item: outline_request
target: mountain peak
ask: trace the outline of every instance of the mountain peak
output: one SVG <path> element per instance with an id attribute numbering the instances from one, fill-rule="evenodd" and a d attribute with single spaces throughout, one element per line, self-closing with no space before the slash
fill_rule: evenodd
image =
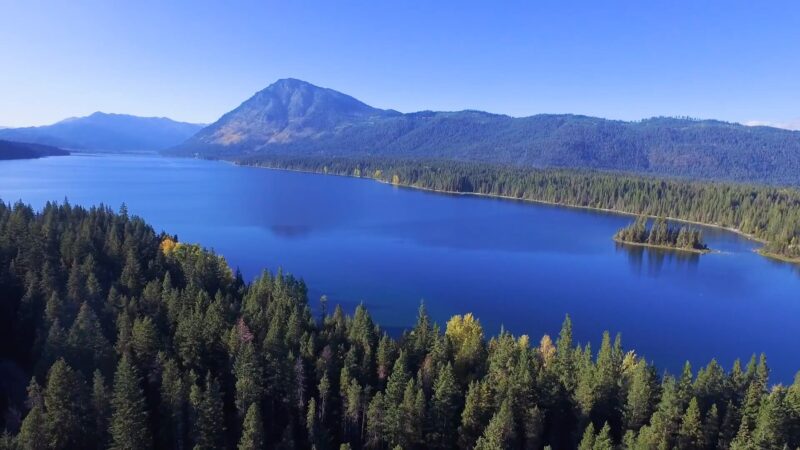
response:
<path id="1" fill-rule="evenodd" d="M 389 112 L 374 108 L 352 97 L 332 89 L 320 87 L 299 79 L 285 78 L 276 81 L 254 95 L 232 111 L 224 115 L 220 120 L 203 130 L 193 139 L 197 142 L 207 144 L 211 143 L 225 145 L 258 145 L 290 142 L 300 139 L 317 137 L 334 129 L 367 120 L 371 117 L 389 114 Z"/>

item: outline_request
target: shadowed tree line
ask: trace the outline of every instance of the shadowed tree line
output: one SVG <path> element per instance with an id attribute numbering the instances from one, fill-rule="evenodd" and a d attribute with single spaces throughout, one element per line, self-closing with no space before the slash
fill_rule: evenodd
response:
<path id="1" fill-rule="evenodd" d="M 703 242 L 701 231 L 684 226 L 678 227 L 670 226 L 664 218 L 660 217 L 656 219 L 650 228 L 647 227 L 648 220 L 646 216 L 639 216 L 633 223 L 621 229 L 615 234 L 614 238 L 619 241 L 628 243 L 641 244 L 663 247 L 670 247 L 679 249 L 696 250 L 707 250 L 707 246 Z"/>
<path id="2" fill-rule="evenodd" d="M 23 205 L 0 205 L 0 359 L 25 374 L 30 382 L 15 386 L 6 377 L 0 378 L 3 435 L 0 449 L 92 449 L 96 448 L 253 449 L 543 449 L 780 449 L 800 446 L 800 379 L 790 386 L 771 386 L 765 357 L 724 370 L 715 360 L 695 372 L 688 364 L 679 376 L 663 375 L 640 355 L 623 349 L 620 339 L 605 333 L 598 349 L 574 342 L 568 316 L 556 341 L 545 335 L 539 342 L 504 332 L 487 340 L 478 319 L 469 314 L 454 317 L 441 329 L 420 306 L 416 324 L 396 339 L 388 336 L 361 305 L 349 316 L 338 306 L 329 311 L 324 297 L 318 315 L 311 313 L 305 283 L 286 274 L 266 272 L 248 285 L 220 257 L 197 246 L 180 243 L 176 237 L 156 232 L 140 218 L 101 207 L 86 209 L 65 204 L 49 204 L 39 213 Z"/>

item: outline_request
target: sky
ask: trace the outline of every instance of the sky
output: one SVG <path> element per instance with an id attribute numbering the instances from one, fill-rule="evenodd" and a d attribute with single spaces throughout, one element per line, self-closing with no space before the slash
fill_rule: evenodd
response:
<path id="1" fill-rule="evenodd" d="M 476 109 L 517 116 L 545 113 L 573 113 L 627 120 L 658 116 L 684 116 L 800 128 L 800 1 L 547 1 L 329 1 L 246 1 L 0 0 L 0 126 L 40 125 L 97 111 L 166 117 L 189 122 L 210 123 L 277 79 L 293 77 L 349 94 L 373 106 L 403 111 Z"/>

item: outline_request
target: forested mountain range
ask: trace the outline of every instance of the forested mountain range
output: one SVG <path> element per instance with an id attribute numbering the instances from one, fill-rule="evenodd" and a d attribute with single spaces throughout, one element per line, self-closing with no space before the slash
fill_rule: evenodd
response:
<path id="1" fill-rule="evenodd" d="M 28 159 L 39 158 L 49 156 L 63 156 L 70 155 L 68 151 L 55 147 L 46 145 L 25 143 L 0 140 L 0 160 L 19 159 Z"/>
<path id="2" fill-rule="evenodd" d="M 360 305 L 351 317 L 322 298 L 317 314 L 310 309 L 305 283 L 289 275 L 265 273 L 248 284 L 217 255 L 154 230 L 141 219 L 100 207 L 90 209 L 49 203 L 40 213 L 22 204 L 0 204 L 0 427 L 6 430 L 0 441 L 0 449 L 279 449 L 583 449 L 780 449 L 800 446 L 800 377 L 790 386 L 771 386 L 766 357 L 753 358 L 745 367 L 737 361 L 726 371 L 716 360 L 695 371 L 687 364 L 680 376 L 662 374 L 656 367 L 605 332 L 598 348 L 574 342 L 568 316 L 557 339 L 514 336 L 506 332 L 487 340 L 478 318 L 468 314 L 456 316 L 440 329 L 421 306 L 416 324 L 400 336 L 391 338 Z"/>
<path id="3" fill-rule="evenodd" d="M 262 90 L 169 153 L 227 159 L 246 156 L 253 159 L 281 156 L 384 157 L 411 159 L 444 159 L 482 162 L 525 167 L 583 168 L 660 175 L 784 184 L 800 184 L 800 132 L 767 127 L 753 127 L 719 121 L 672 118 L 656 118 L 629 122 L 566 114 L 546 114 L 517 118 L 477 111 L 440 112 L 426 111 L 406 114 L 374 108 L 344 94 L 295 79 L 282 79 Z"/>
<path id="4" fill-rule="evenodd" d="M 181 143 L 201 129 L 202 125 L 174 121 L 168 118 L 150 117 L 139 117 L 130 115 L 96 112 L 88 116 L 66 119 L 51 125 L 33 127 L 0 129 L 0 138 L 23 142 L 51 145 L 69 149 L 82 150 L 117 151 L 158 151 Z"/>

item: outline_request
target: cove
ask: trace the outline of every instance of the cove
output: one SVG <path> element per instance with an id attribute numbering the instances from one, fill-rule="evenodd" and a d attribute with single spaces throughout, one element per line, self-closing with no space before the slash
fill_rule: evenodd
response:
<path id="1" fill-rule="evenodd" d="M 453 314 L 472 312 L 481 320 L 488 337 L 503 327 L 516 334 L 530 334 L 535 342 L 545 333 L 555 336 L 566 313 L 573 318 L 576 339 L 597 348 L 602 330 L 622 333 L 623 344 L 672 373 L 678 372 L 686 358 L 696 369 L 715 357 L 728 369 L 736 357 L 746 361 L 752 353 L 766 352 L 776 382 L 789 382 L 800 365 L 800 353 L 794 331 L 800 318 L 800 277 L 795 266 L 766 259 L 753 252 L 760 244 L 725 230 L 703 227 L 706 243 L 718 253 L 698 255 L 619 245 L 610 239 L 616 230 L 633 221 L 633 216 L 482 197 L 439 194 L 382 184 L 369 180 L 235 166 L 225 163 L 144 155 L 131 156 L 78 154 L 68 157 L 0 162 L 0 198 L 7 203 L 19 200 L 40 208 L 46 201 L 68 201 L 87 206 L 104 203 L 116 209 L 125 201 L 131 214 L 140 215 L 157 229 L 177 234 L 183 242 L 197 242 L 216 250 L 250 279 L 264 269 L 292 272 L 308 282 L 310 303 L 315 306 L 321 294 L 350 310 L 363 301 L 377 322 L 394 333 L 413 323 L 420 300 L 424 299 L 431 315 L 442 325 Z"/>

